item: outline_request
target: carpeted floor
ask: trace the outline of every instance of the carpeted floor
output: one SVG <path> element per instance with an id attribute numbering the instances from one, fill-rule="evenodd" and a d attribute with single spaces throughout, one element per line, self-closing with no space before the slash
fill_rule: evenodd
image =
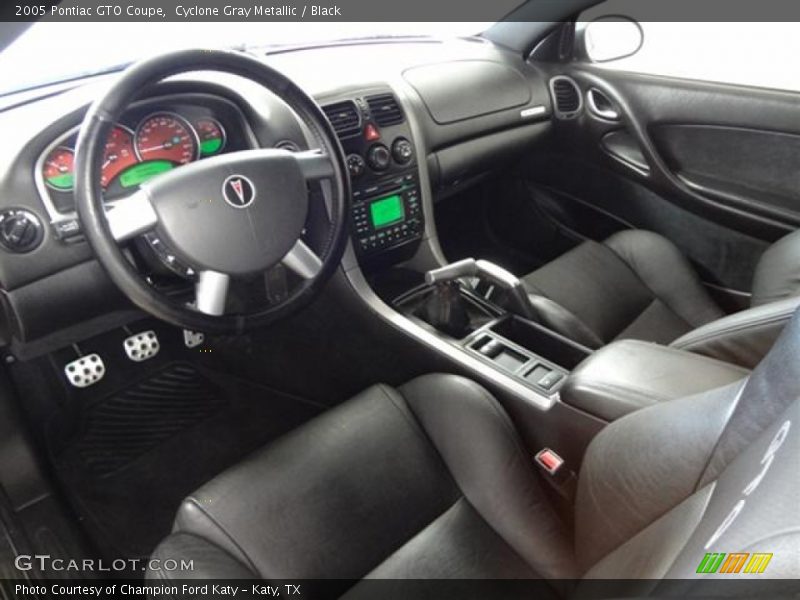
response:
<path id="1" fill-rule="evenodd" d="M 91 404 L 83 413 L 75 434 L 54 453 L 53 462 L 64 489 L 85 528 L 103 554 L 110 556 L 145 557 L 169 531 L 178 506 L 186 495 L 241 458 L 318 414 L 321 408 L 301 399 L 208 370 L 188 362 L 171 362 L 156 372 Z"/>

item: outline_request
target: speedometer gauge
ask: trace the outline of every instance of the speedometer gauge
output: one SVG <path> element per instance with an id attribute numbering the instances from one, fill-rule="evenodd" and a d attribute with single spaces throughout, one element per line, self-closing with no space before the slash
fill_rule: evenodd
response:
<path id="1" fill-rule="evenodd" d="M 51 151 L 46 157 L 42 169 L 45 183 L 50 187 L 56 190 L 63 191 L 67 191 L 72 189 L 74 181 L 74 152 L 69 148 L 59 146 Z"/>
<path id="2" fill-rule="evenodd" d="M 137 128 L 135 139 L 135 145 L 136 151 L 141 161 L 168 161 L 177 165 L 189 163 L 198 157 L 198 145 L 197 136 L 192 127 L 182 118 L 170 113 L 156 113 L 144 119 Z"/>

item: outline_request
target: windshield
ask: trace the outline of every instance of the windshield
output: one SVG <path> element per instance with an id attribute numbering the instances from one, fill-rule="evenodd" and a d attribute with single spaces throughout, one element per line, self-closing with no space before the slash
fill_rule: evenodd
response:
<path id="1" fill-rule="evenodd" d="M 429 36 L 443 38 L 476 34 L 487 28 L 490 23 L 314 23 L 310 22 L 256 23 L 102 23 L 62 23 L 38 22 L 31 27 L 0 54 L 0 95 L 104 71 L 127 64 L 147 55 L 189 47 L 221 48 L 272 47 L 303 45 L 357 38 L 369 38 Z"/>

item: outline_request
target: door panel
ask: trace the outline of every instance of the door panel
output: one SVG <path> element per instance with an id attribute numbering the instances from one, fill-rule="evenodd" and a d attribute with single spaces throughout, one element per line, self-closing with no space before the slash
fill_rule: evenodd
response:
<path id="1" fill-rule="evenodd" d="M 548 213 L 581 236 L 599 238 L 585 214 L 587 206 L 597 210 L 596 218 L 605 234 L 612 219 L 620 228 L 632 226 L 656 231 L 672 239 L 695 264 L 708 284 L 749 292 L 754 267 L 763 250 L 772 242 L 800 226 L 800 94 L 621 72 L 585 63 L 551 64 L 550 75 L 567 75 L 577 83 L 585 100 L 582 115 L 569 121 L 556 122 L 550 146 L 529 158 L 525 176 L 533 186 L 532 199 L 542 205 L 560 205 Z M 588 95 L 591 90 L 600 91 L 603 110 L 594 112 Z"/>
<path id="2" fill-rule="evenodd" d="M 731 195 L 749 199 L 763 208 L 787 212 L 791 218 L 797 218 L 800 213 L 800 135 L 733 127 L 698 125 L 659 125 L 652 128 L 652 135 L 669 168 L 687 185 L 701 194 L 723 199 Z"/>

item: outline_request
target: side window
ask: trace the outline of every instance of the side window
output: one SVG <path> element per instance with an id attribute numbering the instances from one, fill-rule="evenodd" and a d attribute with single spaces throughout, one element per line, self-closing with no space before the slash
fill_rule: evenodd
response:
<path id="1" fill-rule="evenodd" d="M 579 53 L 606 68 L 663 76 L 795 91 L 800 91 L 800 80 L 790 64 L 791 58 L 800 54 L 800 24 L 787 22 L 651 22 L 638 20 L 628 1 L 622 8 L 621 2 L 610 0 L 582 14 L 577 24 Z M 624 52 L 634 32 L 626 25 L 638 24 L 642 37 L 640 47 L 634 53 Z"/>

